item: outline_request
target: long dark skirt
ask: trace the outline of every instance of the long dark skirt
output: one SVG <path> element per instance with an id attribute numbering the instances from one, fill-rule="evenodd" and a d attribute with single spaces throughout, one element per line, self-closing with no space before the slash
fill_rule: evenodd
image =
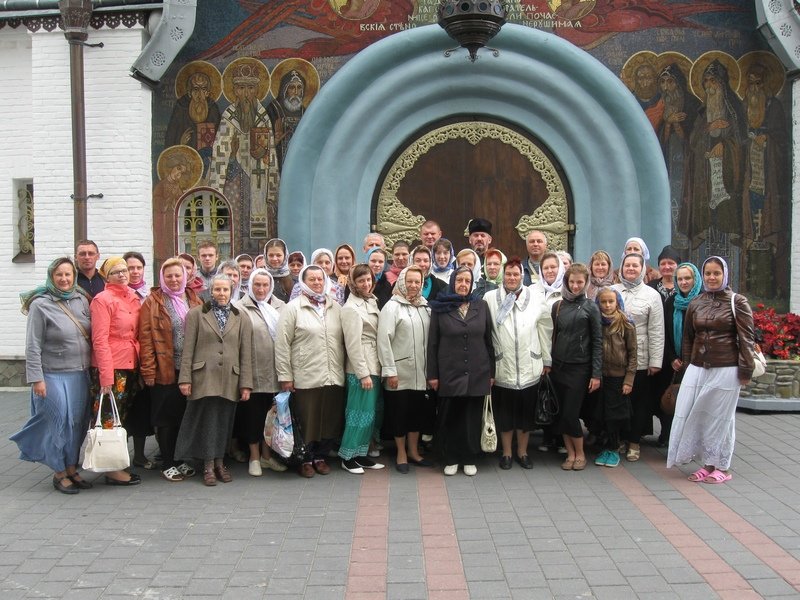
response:
<path id="1" fill-rule="evenodd" d="M 560 407 L 558 418 L 553 431 L 575 438 L 582 437 L 583 433 L 580 421 L 581 408 L 588 389 L 589 382 L 591 377 L 591 363 L 582 364 L 556 363 L 550 373 L 550 377 L 559 399 Z"/>
<path id="2" fill-rule="evenodd" d="M 519 430 L 530 432 L 537 428 L 535 421 L 535 407 L 538 390 L 538 383 L 530 387 L 518 390 L 496 386 L 492 387 L 492 408 L 497 431 L 504 432 Z"/>
<path id="3" fill-rule="evenodd" d="M 402 437 L 411 432 L 420 432 L 423 422 L 423 417 L 425 413 L 426 393 L 422 390 L 384 390 L 384 409 L 385 419 L 384 426 L 387 433 L 392 437 Z"/>
<path id="4" fill-rule="evenodd" d="M 441 453 L 442 459 L 446 465 L 460 464 L 465 465 L 475 464 L 480 451 L 481 424 L 484 396 L 470 396 L 468 397 L 440 397 L 440 423 L 436 438 L 437 445 Z"/>
<path id="5" fill-rule="evenodd" d="M 304 441 L 308 444 L 325 440 L 337 440 L 341 438 L 344 422 L 345 397 L 344 388 L 340 386 L 325 386 L 320 388 L 304 389 L 296 389 L 293 398 L 293 409 L 298 410 Z"/>
<path id="6" fill-rule="evenodd" d="M 653 434 L 653 420 L 656 404 L 652 391 L 652 377 L 647 376 L 647 369 L 637 370 L 630 398 L 632 414 L 630 428 L 623 432 L 623 437 L 629 442 L 639 444 L 642 436 Z"/>
<path id="7" fill-rule="evenodd" d="M 178 466 L 179 462 L 175 460 L 175 450 L 179 432 L 187 404 L 186 397 L 181 393 L 177 383 L 171 384 L 157 384 L 150 388 L 151 412 L 151 423 L 155 430 L 158 443 L 162 458 L 162 470 L 174 466 Z"/>
<path id="8" fill-rule="evenodd" d="M 20 431 L 11 436 L 10 440 L 16 443 L 20 451 L 20 459 L 44 464 L 56 472 L 64 471 L 66 466 L 77 466 L 81 445 L 87 433 L 90 401 L 89 394 L 89 377 L 86 371 L 44 373 L 44 380 L 46 387 L 46 399 L 31 393 L 30 418 Z"/>
<path id="9" fill-rule="evenodd" d="M 237 419 L 241 418 L 243 422 L 243 428 L 239 440 L 247 444 L 256 444 L 262 442 L 264 438 L 264 428 L 267 414 L 274 400 L 274 393 L 251 393 L 249 400 L 245 402 L 239 402 L 237 406 Z"/>
<path id="10" fill-rule="evenodd" d="M 206 461 L 223 458 L 232 432 L 236 403 L 221 397 L 206 397 L 187 402 L 187 406 L 178 436 L 175 454 L 176 458 L 185 460 L 194 459 Z"/>

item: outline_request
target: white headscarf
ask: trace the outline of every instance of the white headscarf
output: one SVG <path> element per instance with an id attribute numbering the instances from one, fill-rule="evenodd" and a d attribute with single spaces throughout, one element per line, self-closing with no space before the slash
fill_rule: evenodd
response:
<path id="1" fill-rule="evenodd" d="M 255 276 L 266 276 L 270 281 L 270 288 L 265 299 L 260 301 L 256 299 L 252 289 L 252 284 L 248 289 L 247 293 L 261 313 L 267 325 L 271 338 L 276 340 L 277 326 L 279 315 L 277 311 L 269 302 L 273 294 L 274 286 L 274 278 L 266 268 L 257 268 L 252 271 L 250 277 L 250 282 L 253 282 Z"/>

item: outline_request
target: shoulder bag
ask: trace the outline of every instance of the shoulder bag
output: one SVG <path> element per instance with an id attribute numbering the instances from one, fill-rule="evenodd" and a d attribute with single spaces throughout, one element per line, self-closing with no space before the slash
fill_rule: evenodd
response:
<path id="1" fill-rule="evenodd" d="M 118 410 L 113 393 L 109 392 L 108 396 L 110 400 L 113 419 L 113 427 L 106 429 L 102 427 L 102 411 L 104 394 L 100 393 L 99 404 L 95 424 L 87 432 L 83 465 L 83 469 L 98 472 L 108 472 L 122 470 L 130 466 L 130 458 L 127 440 L 127 433 L 121 424 Z"/>

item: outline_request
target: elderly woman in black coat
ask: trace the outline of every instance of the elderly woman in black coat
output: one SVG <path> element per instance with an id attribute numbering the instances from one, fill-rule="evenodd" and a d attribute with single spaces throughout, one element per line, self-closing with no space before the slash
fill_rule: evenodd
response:
<path id="1" fill-rule="evenodd" d="M 493 382 L 495 366 L 492 336 L 492 323 L 487 304 L 473 294 L 473 273 L 468 267 L 460 267 L 452 273 L 448 289 L 430 303 L 432 310 L 428 349 L 427 373 L 429 386 L 438 392 L 440 399 L 440 427 L 438 438 L 446 466 L 444 470 L 445 475 L 454 475 L 461 463 L 467 476 L 474 476 L 477 471 L 475 464 L 480 447 L 481 414 L 485 395 L 489 394 Z"/>

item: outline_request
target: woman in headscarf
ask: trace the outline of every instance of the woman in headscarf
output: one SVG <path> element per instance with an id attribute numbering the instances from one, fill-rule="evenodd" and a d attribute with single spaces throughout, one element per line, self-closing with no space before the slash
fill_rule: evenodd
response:
<path id="1" fill-rule="evenodd" d="M 134 450 L 133 465 L 150 470 L 158 468 L 156 463 L 147 458 L 145 451 L 146 437 L 154 433 L 151 422 L 151 403 L 150 390 L 146 387 L 140 387 L 130 403 L 130 411 L 128 417 L 128 422 L 139 435 L 134 436 Z M 134 251 L 124 253 L 123 258 L 127 265 L 129 278 L 128 285 L 136 294 L 139 302 L 143 304 L 150 292 L 145 280 L 144 272 L 145 268 L 145 259 L 141 253 Z"/>
<path id="2" fill-rule="evenodd" d="M 334 273 L 334 255 L 328 248 L 318 248 L 312 254 L 309 264 L 321 267 L 325 278 L 325 293 L 341 306 L 344 304 L 346 286 L 340 286 Z M 298 280 L 291 294 L 291 300 L 297 298 L 302 292 L 301 280 Z"/>
<path id="3" fill-rule="evenodd" d="M 662 365 L 664 345 L 664 325 L 663 308 L 660 295 L 655 290 L 644 283 L 645 271 L 645 259 L 641 254 L 626 254 L 620 268 L 620 284 L 613 286 L 621 295 L 627 314 L 636 326 L 637 351 L 637 370 L 630 398 L 632 413 L 629 431 L 621 433 L 628 444 L 626 459 L 632 462 L 638 461 L 640 457 L 640 442 L 642 436 L 652 434 L 652 418 L 655 412 L 656 400 L 652 392 L 652 377 L 659 373 Z"/>
<path id="4" fill-rule="evenodd" d="M 591 256 L 589 262 L 590 277 L 586 292 L 586 296 L 591 300 L 595 299 L 598 291 L 604 287 L 609 287 L 619 282 L 617 274 L 613 269 L 613 263 L 609 254 L 603 250 L 597 250 Z"/>
<path id="5" fill-rule="evenodd" d="M 752 311 L 745 297 L 734 293 L 728 286 L 728 268 L 726 262 L 718 256 L 712 256 L 704 262 L 702 268 L 703 292 L 690 302 L 684 317 L 681 347 L 682 363 L 687 366 L 677 399 L 669 445 L 667 467 L 683 464 L 696 460 L 703 466 L 688 477 L 690 481 L 718 484 L 732 479 L 729 470 L 734 449 L 735 431 L 735 415 L 741 387 L 748 384 L 752 376 L 754 365 L 754 333 Z"/>
<path id="6" fill-rule="evenodd" d="M 341 312 L 342 325 L 347 356 L 346 373 L 347 402 L 345 412 L 345 427 L 338 453 L 342 461 L 342 468 L 351 473 L 361 474 L 366 469 L 381 469 L 384 465 L 372 461 L 368 456 L 369 448 L 373 435 L 377 404 L 380 393 L 380 365 L 377 349 L 377 332 L 380 312 L 374 295 L 375 275 L 367 264 L 358 264 L 351 269 L 348 283 L 350 294 Z"/>
<path id="7" fill-rule="evenodd" d="M 432 250 L 434 259 L 432 267 L 432 274 L 436 277 L 443 281 L 446 286 L 449 282 L 449 278 L 456 265 L 455 255 L 452 244 L 447 238 L 441 238 L 434 243 Z"/>
<path id="8" fill-rule="evenodd" d="M 122 423 L 128 434 L 134 438 L 135 458 L 142 458 L 137 456 L 136 448 L 144 449 L 144 439 L 149 431 L 137 430 L 136 424 L 130 421 L 129 416 L 132 401 L 140 387 L 137 369 L 138 364 L 139 344 L 138 340 L 140 304 L 138 296 L 128 285 L 129 274 L 126 261 L 121 256 L 112 256 L 103 263 L 100 272 L 106 281 L 105 289 L 94 298 L 90 306 L 92 325 L 92 339 L 93 391 L 98 391 L 93 411 L 96 417 L 100 394 L 106 395 L 113 391 Z M 135 485 L 141 482 L 139 475 L 122 471 L 115 471 L 106 474 L 105 481 L 107 485 Z M 111 403 L 104 403 L 103 422 L 111 419 Z"/>
<path id="9" fill-rule="evenodd" d="M 422 416 L 426 411 L 426 389 L 425 356 L 430 320 L 428 304 L 422 295 L 423 273 L 419 267 L 410 266 L 400 272 L 396 281 L 392 298 L 381 311 L 377 335 L 378 353 L 384 384 L 384 399 L 386 428 L 395 439 L 397 449 L 396 470 L 404 474 L 409 472 L 409 463 L 419 466 L 433 466 L 419 454 L 419 434 L 422 424 Z"/>
<path id="10" fill-rule="evenodd" d="M 602 352 L 603 342 L 601 316 L 597 305 L 585 297 L 585 290 L 589 277 L 588 267 L 577 262 L 566 271 L 561 300 L 552 306 L 551 315 L 553 323 L 552 362 L 551 379 L 560 402 L 558 417 L 554 430 L 562 435 L 568 458 L 560 465 L 563 470 L 583 470 L 586 465 L 583 432 L 579 418 L 585 397 L 599 388 L 602 375 Z"/>
<path id="11" fill-rule="evenodd" d="M 279 238 L 272 238 L 265 244 L 264 251 L 266 259 L 266 267 L 273 279 L 275 285 L 273 292 L 274 297 L 284 302 L 288 302 L 294 286 L 295 281 L 292 277 L 292 272 L 289 266 L 290 262 L 290 257 L 285 242 Z M 303 267 L 305 263 L 303 255 L 299 253 L 303 260 Z"/>
<path id="12" fill-rule="evenodd" d="M 126 262 L 129 272 L 129 279 L 128 286 L 135 291 L 141 303 L 144 302 L 150 291 L 146 283 L 144 272 L 145 268 L 145 259 L 141 253 L 134 251 L 124 253 L 123 258 Z"/>
<path id="13" fill-rule="evenodd" d="M 252 359 L 252 327 L 250 319 L 230 302 L 233 286 L 232 279 L 219 272 L 210 281 L 211 300 L 189 310 L 186 318 L 185 337 L 178 382 L 181 393 L 189 398 L 178 436 L 175 454 L 178 458 L 202 460 L 204 465 L 203 481 L 206 486 L 215 486 L 218 481 L 229 483 L 233 479 L 224 463 L 224 455 L 232 434 L 236 404 L 240 400 L 247 403 L 253 386 Z"/>
<path id="14" fill-rule="evenodd" d="M 186 287 L 196 293 L 200 297 L 206 286 L 203 279 L 197 274 L 197 268 L 196 259 L 190 254 L 186 253 L 182 253 L 177 256 L 181 261 L 187 273 L 187 282 Z"/>
<path id="15" fill-rule="evenodd" d="M 544 367 L 550 367 L 550 351 L 552 336 L 552 323 L 549 311 L 542 297 L 523 285 L 523 271 L 521 260 L 513 256 L 503 267 L 503 286 L 485 296 L 493 324 L 492 334 L 497 363 L 495 381 L 492 391 L 493 411 L 497 430 L 500 434 L 502 450 L 499 468 L 506 470 L 512 467 L 512 444 L 515 430 L 517 443 L 515 459 L 525 469 L 532 469 L 532 464 L 527 452 L 530 432 L 537 428 L 534 416 L 539 381 Z"/>
<path id="16" fill-rule="evenodd" d="M 262 268 L 253 270 L 250 276 L 251 285 L 246 295 L 234 305 L 251 321 L 253 331 L 251 353 L 252 358 L 253 388 L 248 401 L 237 406 L 237 415 L 242 421 L 241 439 L 249 446 L 249 462 L 248 471 L 251 476 L 259 477 L 263 474 L 262 467 L 277 471 L 283 471 L 287 468 L 272 456 L 269 446 L 264 443 L 264 427 L 267 414 L 273 403 L 275 393 L 280 390 L 275 365 L 275 342 L 280 311 L 284 308 L 285 304 L 273 296 L 274 280 L 268 270 Z"/>
<path id="17" fill-rule="evenodd" d="M 292 406 L 301 425 L 301 432 L 308 452 L 298 469 L 301 476 L 311 478 L 316 472 L 324 476 L 330 472 L 326 459 L 342 433 L 344 410 L 345 355 L 340 306 L 326 291 L 331 288 L 323 267 L 312 263 L 301 271 L 298 285 L 301 295 L 289 302 L 280 315 L 276 345 L 276 367 L 282 390 L 294 392 Z"/>
<path id="18" fill-rule="evenodd" d="M 163 263 L 159 276 L 159 287 L 154 287 L 142 306 L 139 318 L 140 374 L 146 387 L 150 389 L 151 409 L 150 419 L 155 431 L 162 458 L 162 475 L 166 480 L 175 482 L 194 475 L 196 471 L 186 463 L 175 460 L 175 448 L 181 423 L 186 407 L 186 398 L 180 391 L 178 384 L 178 374 L 184 345 L 186 316 L 190 308 L 200 305 L 201 301 L 194 291 L 186 287 L 187 274 L 180 258 L 170 258 Z"/>
<path id="19" fill-rule="evenodd" d="M 374 276 L 376 281 L 373 293 L 376 298 L 379 310 L 382 309 L 392 296 L 392 291 L 393 287 L 385 276 L 384 270 L 386 259 L 385 251 L 378 247 L 374 247 L 369 250 L 366 255 L 366 262 Z"/>
<path id="20" fill-rule="evenodd" d="M 424 276 L 422 292 L 423 297 L 427 300 L 435 299 L 441 291 L 446 290 L 447 284 L 431 274 L 432 255 L 431 251 L 426 247 L 421 245 L 414 248 L 411 253 L 410 258 L 411 264 L 419 267 L 423 272 Z"/>
<path id="21" fill-rule="evenodd" d="M 649 249 L 642 238 L 636 237 L 631 237 L 626 241 L 622 257 L 623 260 L 627 255 L 632 253 L 639 254 L 643 257 L 645 263 L 643 281 L 646 285 L 651 281 L 658 279 L 660 276 L 659 271 L 649 265 L 650 255 Z"/>
<path id="22" fill-rule="evenodd" d="M 241 285 L 241 274 L 239 266 L 235 260 L 226 260 L 218 265 L 216 272 L 225 275 L 230 278 L 233 283 L 233 288 L 231 298 L 231 303 L 238 302 L 244 295 Z"/>
<path id="23" fill-rule="evenodd" d="M 392 259 L 391 267 L 386 271 L 385 276 L 390 284 L 394 285 L 401 271 L 409 265 L 410 246 L 406 241 L 400 240 L 393 244 L 391 249 Z"/>
<path id="24" fill-rule="evenodd" d="M 469 247 L 458 252 L 456 256 L 456 262 L 457 268 L 465 266 L 471 271 L 473 279 L 473 284 L 472 291 L 474 291 L 477 284 L 481 277 L 481 263 L 479 255 Z"/>
<path id="25" fill-rule="evenodd" d="M 342 287 L 347 288 L 348 284 L 350 269 L 355 265 L 356 261 L 355 251 L 351 245 L 347 244 L 341 244 L 335 249 L 334 256 L 334 275 L 337 281 Z"/>
<path id="26" fill-rule="evenodd" d="M 695 265 L 687 262 L 679 264 L 675 271 L 675 286 L 677 293 L 669 297 L 664 304 L 665 339 L 663 365 L 663 370 L 667 372 L 665 377 L 669 383 L 680 383 L 684 373 L 684 366 L 681 360 L 682 352 L 682 339 L 684 327 L 684 319 L 689 303 L 702 292 L 702 276 Z M 660 445 L 668 444 L 672 421 L 672 417 L 665 414 L 662 420 L 662 429 L 659 438 Z M 657 398 L 662 396 L 658 393 Z"/>
<path id="27" fill-rule="evenodd" d="M 539 264 L 539 277 L 537 282 L 533 286 L 534 292 L 541 296 L 549 307 L 552 307 L 557 301 L 561 299 L 563 290 L 565 269 L 563 263 L 555 252 L 547 251 L 541 258 Z"/>
<path id="28" fill-rule="evenodd" d="M 92 484 L 82 479 L 77 470 L 80 448 L 86 433 L 89 410 L 89 367 L 91 358 L 89 297 L 77 284 L 77 269 L 69 258 L 63 257 L 55 260 L 49 265 L 45 284 L 21 295 L 22 313 L 28 316 L 26 330 L 26 378 L 31 387 L 31 417 L 20 431 L 11 436 L 10 440 L 16 443 L 20 452 L 20 459 L 44 464 L 54 471 L 52 482 L 55 489 L 64 494 L 77 494 L 79 490 L 91 488 Z"/>
<path id="29" fill-rule="evenodd" d="M 445 475 L 455 475 L 459 464 L 463 465 L 465 475 L 472 476 L 477 472 L 476 459 L 480 450 L 481 417 L 484 397 L 490 393 L 495 373 L 495 355 L 492 339 L 492 322 L 487 303 L 473 294 L 473 271 L 467 267 L 459 267 L 453 273 L 447 290 L 430 303 L 432 311 L 427 357 L 427 376 L 430 387 L 438 393 L 440 401 L 440 425 L 437 437 L 446 466 L 444 470 Z"/>

